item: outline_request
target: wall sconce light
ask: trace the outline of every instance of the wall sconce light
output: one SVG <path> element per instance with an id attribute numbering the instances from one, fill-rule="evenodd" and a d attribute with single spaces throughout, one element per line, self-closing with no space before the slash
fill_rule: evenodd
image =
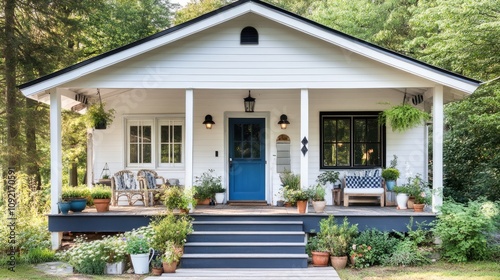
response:
<path id="1" fill-rule="evenodd" d="M 205 117 L 205 121 L 202 123 L 207 127 L 205 128 L 210 129 L 213 127 L 211 126 L 215 124 L 215 122 L 213 120 L 211 115 L 206 115 Z"/>
<path id="2" fill-rule="evenodd" d="M 280 117 L 280 121 L 277 123 L 280 125 L 281 129 L 286 129 L 288 124 L 290 124 L 290 122 L 288 120 L 287 116 L 284 114 L 283 113 Z"/>
<path id="3" fill-rule="evenodd" d="M 255 102 L 255 98 L 252 98 L 250 94 L 250 90 L 249 89 L 249 93 L 248 97 L 244 98 L 245 113 L 246 112 L 254 112 Z"/>

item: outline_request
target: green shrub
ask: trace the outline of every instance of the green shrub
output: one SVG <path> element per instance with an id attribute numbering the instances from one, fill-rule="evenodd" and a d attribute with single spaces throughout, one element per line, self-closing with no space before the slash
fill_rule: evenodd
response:
<path id="1" fill-rule="evenodd" d="M 373 257 L 368 264 L 372 265 L 377 265 L 382 264 L 384 260 L 388 258 L 394 251 L 396 246 L 399 241 L 397 238 L 393 237 L 387 232 L 383 232 L 374 228 L 372 229 L 366 230 L 360 233 L 358 237 L 355 238 L 354 243 L 357 244 L 365 244 L 371 246 L 372 250 Z"/>
<path id="2" fill-rule="evenodd" d="M 96 185 L 90 190 L 91 196 L 94 199 L 111 199 L 112 195 L 111 188 L 107 186 L 98 184 L 99 185 Z"/>
<path id="3" fill-rule="evenodd" d="M 474 260 L 482 260 L 487 259 L 493 255 L 498 248 L 494 246 L 489 247 L 488 240 L 490 240 L 493 233 L 498 229 L 497 224 L 500 216 L 498 203 L 489 202 L 484 200 L 471 201 L 466 205 L 457 203 L 453 201 L 445 201 L 441 209 L 441 214 L 437 216 L 437 220 L 435 221 L 434 232 L 442 241 L 441 247 L 442 253 L 444 258 L 452 262 L 464 262 Z"/>
<path id="4" fill-rule="evenodd" d="M 396 246 L 394 251 L 390 257 L 383 261 L 383 265 L 396 266 L 419 266 L 430 263 L 429 259 L 425 257 L 423 253 L 411 240 L 406 239 L 399 242 Z"/>
<path id="5" fill-rule="evenodd" d="M 98 240 L 87 242 L 85 237 L 79 237 L 75 238 L 75 245 L 69 249 L 65 251 L 58 253 L 57 256 L 68 263 L 73 266 L 74 270 L 80 273 L 85 274 L 100 275 L 104 274 L 105 267 L 106 261 L 106 256 L 104 252 L 104 247 L 102 241 Z"/>
<path id="6" fill-rule="evenodd" d="M 46 248 L 36 248 L 31 250 L 26 253 L 28 254 L 23 255 L 22 260 L 23 262 L 31 264 L 36 264 L 46 262 L 51 262 L 57 260 L 57 258 L 54 251 L 50 249 Z"/>
<path id="7" fill-rule="evenodd" d="M 172 213 L 170 213 L 165 216 L 156 217 L 150 224 L 151 229 L 154 234 L 152 238 L 151 246 L 156 250 L 164 251 L 167 241 L 173 241 L 177 245 L 183 245 L 186 241 L 187 235 L 193 231 L 192 226 L 192 222 L 190 217 L 186 215 L 177 216 Z"/>

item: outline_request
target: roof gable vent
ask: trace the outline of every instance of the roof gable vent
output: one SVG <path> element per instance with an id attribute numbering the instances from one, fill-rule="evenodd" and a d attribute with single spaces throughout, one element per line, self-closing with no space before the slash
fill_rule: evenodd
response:
<path id="1" fill-rule="evenodd" d="M 240 44 L 245 45 L 258 45 L 259 43 L 259 36 L 258 32 L 254 27 L 248 26 L 247 26 L 241 31 L 240 40 Z"/>

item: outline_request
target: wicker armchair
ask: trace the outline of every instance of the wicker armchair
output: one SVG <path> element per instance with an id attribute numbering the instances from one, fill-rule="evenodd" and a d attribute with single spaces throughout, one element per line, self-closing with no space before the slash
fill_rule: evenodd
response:
<path id="1" fill-rule="evenodd" d="M 142 201 L 146 207 L 148 204 L 148 195 L 147 190 L 143 189 L 140 184 L 137 184 L 133 172 L 127 170 L 123 170 L 116 173 L 111 177 L 112 199 L 112 205 L 116 206 L 120 197 L 125 196 L 127 199 L 129 205 L 133 205 L 138 201 Z M 138 196 L 140 198 L 133 198 Z"/>
<path id="2" fill-rule="evenodd" d="M 159 193 L 163 193 L 165 189 L 165 181 L 164 177 L 158 175 L 154 170 L 143 169 L 138 171 L 137 176 L 140 188 L 144 190 L 146 195 L 148 198 L 150 204 L 154 206 L 155 199 L 154 201 L 154 196 Z"/>

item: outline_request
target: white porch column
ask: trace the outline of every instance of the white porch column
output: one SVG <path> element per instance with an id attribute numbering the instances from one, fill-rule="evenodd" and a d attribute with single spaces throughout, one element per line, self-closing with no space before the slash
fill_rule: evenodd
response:
<path id="1" fill-rule="evenodd" d="M 51 162 L 51 214 L 58 214 L 58 202 L 62 192 L 62 150 L 61 127 L 61 95 L 58 89 L 51 91 L 50 96 L 50 140 Z M 51 237 L 52 249 L 55 250 L 59 248 L 61 244 L 62 233 L 58 232 L 52 232 Z"/>
<path id="2" fill-rule="evenodd" d="M 309 142 L 309 128 L 308 130 L 309 122 L 309 102 L 308 89 L 301 89 L 301 96 L 300 100 L 301 104 L 300 110 L 301 114 L 300 139 L 300 144 L 301 150 L 304 146 L 301 142 L 305 137 Z M 301 188 L 307 188 L 309 180 L 308 176 L 309 166 L 309 151 L 305 155 L 300 151 L 301 155 L 300 159 L 300 166 Z M 308 150 L 308 143 L 305 146 Z"/>
<path id="3" fill-rule="evenodd" d="M 437 212 L 443 201 L 442 193 L 443 183 L 443 143 L 444 121 L 444 110 L 443 87 L 442 85 L 438 85 L 434 87 L 433 98 L 433 170 L 433 187 L 434 191 L 432 199 L 432 208 L 433 212 Z"/>
<path id="4" fill-rule="evenodd" d="M 187 89 L 185 95 L 185 125 L 186 129 L 185 133 L 186 137 L 185 142 L 185 184 L 186 188 L 191 188 L 193 183 L 193 130 L 194 126 L 193 125 L 194 104 L 193 89 Z"/>
<path id="5" fill-rule="evenodd" d="M 93 129 L 91 128 L 87 128 L 87 186 L 91 188 L 94 182 L 94 164 L 93 143 Z"/>

